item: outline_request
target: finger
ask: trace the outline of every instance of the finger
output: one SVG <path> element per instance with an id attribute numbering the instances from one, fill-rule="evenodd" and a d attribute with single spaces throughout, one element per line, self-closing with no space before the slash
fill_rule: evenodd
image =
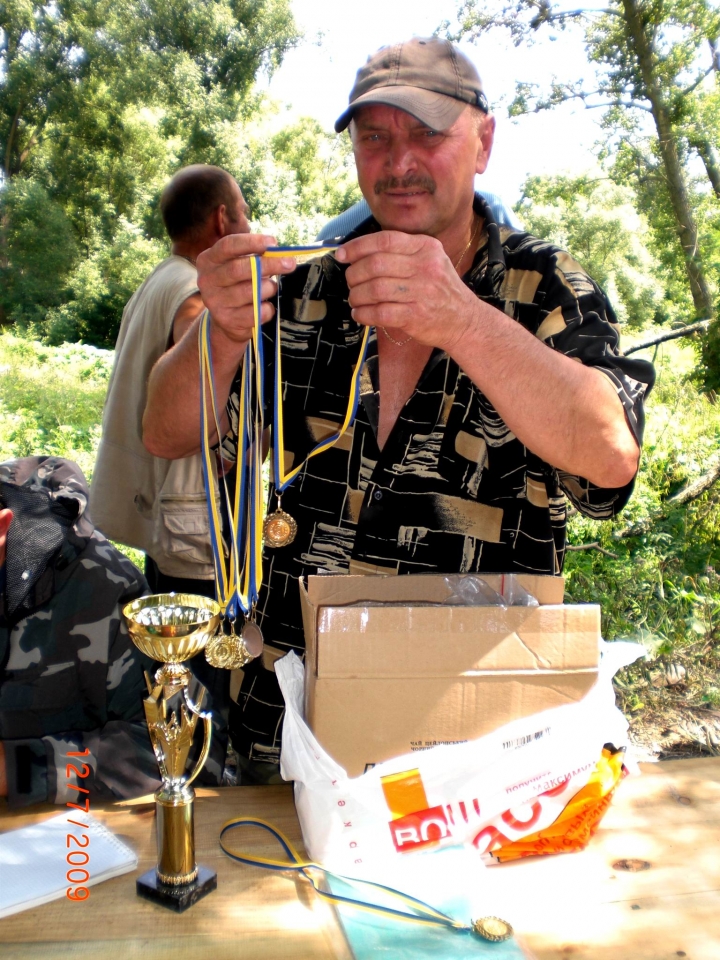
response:
<path id="1" fill-rule="evenodd" d="M 351 288 L 347 299 L 351 307 L 357 307 L 374 304 L 387 303 L 404 303 L 417 302 L 416 288 L 406 280 L 394 278 L 374 278 Z"/>
<path id="2" fill-rule="evenodd" d="M 251 261 L 249 257 L 242 257 L 207 266 L 198 264 L 201 289 L 203 284 L 211 283 L 215 286 L 222 287 L 228 287 L 245 283 L 251 283 L 252 279 Z M 297 266 L 294 258 L 281 258 L 283 259 L 260 260 L 260 272 L 263 277 L 278 276 L 293 272 Z"/>
<path id="3" fill-rule="evenodd" d="M 413 329 L 414 310 L 407 304 L 382 303 L 380 304 L 373 304 L 352 308 L 351 313 L 354 320 L 359 323 L 366 326 L 382 326 L 406 335 L 412 335 Z"/>
<path id="4" fill-rule="evenodd" d="M 210 313 L 212 322 L 218 327 L 230 338 L 242 342 L 251 338 L 254 327 L 253 311 L 251 306 L 227 306 Z M 260 308 L 260 323 L 266 323 L 275 316 L 275 307 L 270 301 L 264 301 Z"/>
<path id="5" fill-rule="evenodd" d="M 230 234 L 220 239 L 210 248 L 199 255 L 197 259 L 199 267 L 207 263 L 218 264 L 240 257 L 247 257 L 253 255 L 261 255 L 270 246 L 276 245 L 276 240 L 273 236 L 258 234 Z"/>
<path id="6" fill-rule="evenodd" d="M 402 279 L 408 279 L 414 275 L 418 269 L 416 258 L 405 254 L 385 253 L 373 253 L 353 263 L 347 270 L 345 275 L 347 284 L 351 288 L 374 278 L 386 277 Z"/>
<path id="7" fill-rule="evenodd" d="M 412 255 L 420 251 L 428 242 L 435 243 L 439 242 L 420 234 L 407 234 L 397 231 L 382 231 L 356 238 L 339 247 L 335 254 L 335 258 L 342 263 L 354 263 L 363 258 L 376 253 L 398 253 L 408 255 Z"/>

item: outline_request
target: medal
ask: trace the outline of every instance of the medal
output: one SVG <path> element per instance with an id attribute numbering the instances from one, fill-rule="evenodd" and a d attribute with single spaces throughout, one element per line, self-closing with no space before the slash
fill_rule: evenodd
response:
<path id="1" fill-rule="evenodd" d="M 251 614 L 252 619 L 246 620 L 239 635 L 237 634 L 235 621 L 230 622 L 229 632 L 222 632 L 215 635 L 207 644 L 205 650 L 206 659 L 214 667 L 225 669 L 241 669 L 249 662 L 259 656 L 262 652 L 264 642 L 262 632 L 260 628 L 254 620 L 254 609 Z"/>
<path id="2" fill-rule="evenodd" d="M 297 524 L 293 517 L 281 508 L 281 495 L 277 495 L 277 509 L 266 516 L 263 527 L 263 539 L 266 546 L 272 548 L 278 548 L 286 546 L 293 542 L 297 533 Z"/>

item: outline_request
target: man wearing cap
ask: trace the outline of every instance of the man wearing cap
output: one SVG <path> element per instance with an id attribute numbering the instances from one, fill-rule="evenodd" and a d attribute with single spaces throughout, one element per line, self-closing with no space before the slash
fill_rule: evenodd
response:
<path id="1" fill-rule="evenodd" d="M 495 125 L 474 66 L 453 44 L 436 38 L 417 38 L 376 52 L 361 70 L 336 130 L 350 129 L 360 187 L 373 213 L 334 254 L 296 268 L 293 261 L 263 261 L 262 320 L 272 319 L 277 286 L 271 275 L 284 274 L 280 298 L 285 466 L 303 464 L 314 445 L 340 428 L 348 408 L 352 376 L 366 326 L 372 330 L 354 425 L 332 449 L 308 461 L 283 496 L 282 506 L 299 524 L 294 543 L 267 552 L 258 618 L 267 643 L 278 652 L 304 648 L 297 579 L 310 573 L 527 572 L 553 575 L 563 569 L 567 496 L 582 513 L 601 519 L 615 515 L 628 500 L 637 468 L 643 424 L 642 399 L 654 380 L 650 364 L 618 355 L 614 313 L 601 290 L 569 255 L 542 240 L 496 224 L 486 203 L 474 195 L 474 176 L 486 170 Z M 236 423 L 236 372 L 252 328 L 249 254 L 262 253 L 272 237 L 227 237 L 198 259 L 199 287 L 212 316 L 211 334 L 216 388 L 228 401 L 229 424 Z M 195 338 L 189 337 L 160 361 L 151 377 L 144 441 L 157 456 L 184 456 L 195 449 L 199 427 Z M 249 778 L 273 769 L 279 755 L 282 701 L 268 659 L 248 666 L 231 732 Z M 265 357 L 274 356 L 275 323 L 265 326 Z M 235 450 L 233 427 L 222 442 L 228 456 Z"/>

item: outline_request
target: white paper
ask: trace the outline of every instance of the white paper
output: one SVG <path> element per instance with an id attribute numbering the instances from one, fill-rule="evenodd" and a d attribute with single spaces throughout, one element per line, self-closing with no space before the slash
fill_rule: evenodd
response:
<path id="1" fill-rule="evenodd" d="M 88 814 L 64 813 L 40 823 L 0 834 L 0 918 L 65 896 L 68 888 L 86 887 L 136 869 L 138 861 L 136 854 L 97 820 Z M 89 854 L 89 861 L 83 865 L 84 856 L 71 856 L 69 863 L 67 857 L 75 851 Z M 81 844 L 88 844 L 83 847 L 67 839 L 68 835 L 76 837 Z M 66 873 L 75 869 L 81 872 L 70 874 L 77 880 L 69 881 Z M 82 883 L 83 870 L 89 872 L 90 878 Z"/>

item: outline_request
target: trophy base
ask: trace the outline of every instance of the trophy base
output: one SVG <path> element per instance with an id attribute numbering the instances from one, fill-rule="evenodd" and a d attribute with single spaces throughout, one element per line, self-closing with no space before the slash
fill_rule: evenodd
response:
<path id="1" fill-rule="evenodd" d="M 217 888 L 217 873 L 200 865 L 197 879 L 185 885 L 174 886 L 162 883 L 159 879 L 155 867 L 148 871 L 136 880 L 136 891 L 138 895 L 173 910 L 177 912 L 183 912 L 206 895 Z"/>

